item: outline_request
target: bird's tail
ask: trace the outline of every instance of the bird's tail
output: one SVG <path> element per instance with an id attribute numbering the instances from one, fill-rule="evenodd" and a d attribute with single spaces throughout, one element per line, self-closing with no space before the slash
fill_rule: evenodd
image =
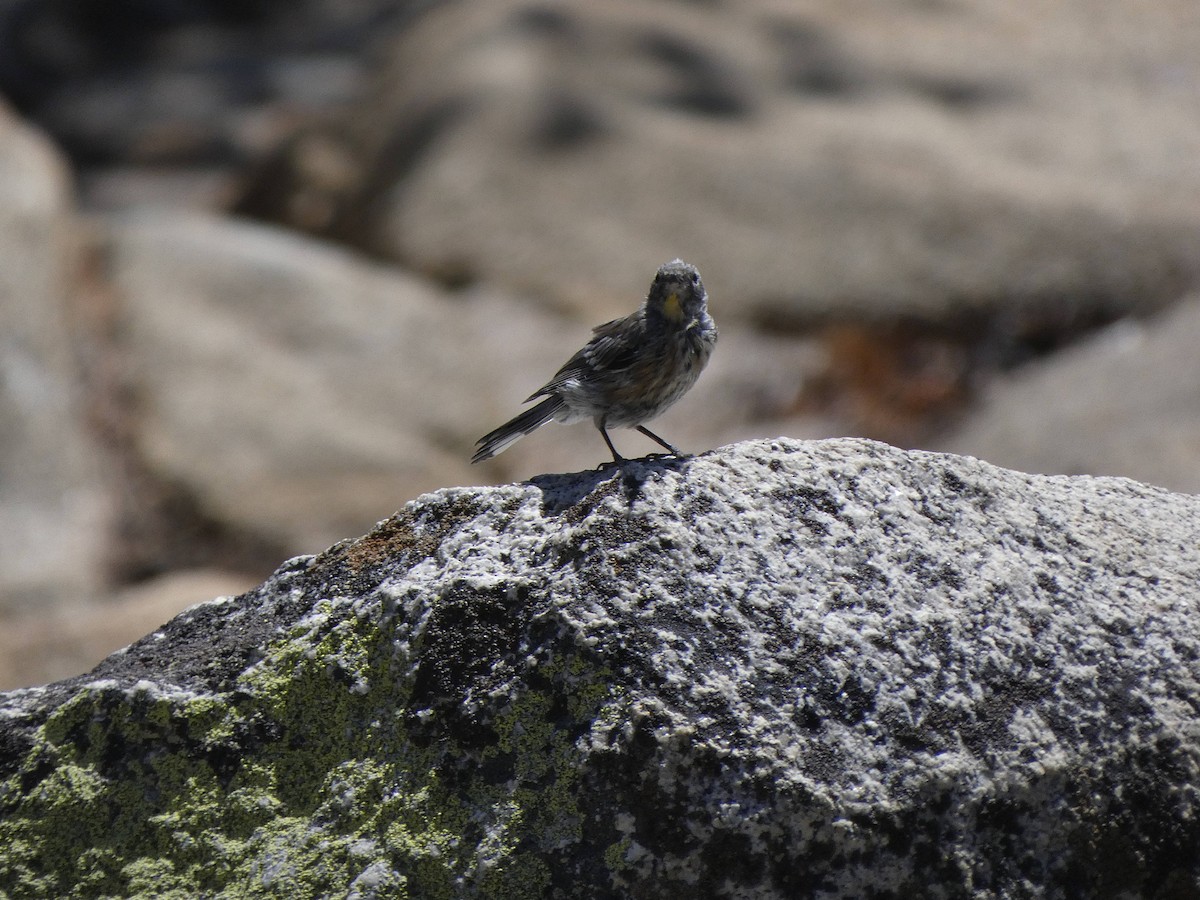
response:
<path id="1" fill-rule="evenodd" d="M 477 449 L 470 462 L 477 463 L 493 457 L 524 436 L 532 432 L 553 419 L 563 406 L 563 401 L 560 397 L 552 395 L 481 438 L 477 442 Z"/>

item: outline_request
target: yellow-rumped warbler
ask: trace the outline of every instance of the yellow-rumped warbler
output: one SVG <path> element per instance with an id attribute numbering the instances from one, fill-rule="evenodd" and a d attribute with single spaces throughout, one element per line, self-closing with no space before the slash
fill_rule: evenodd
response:
<path id="1" fill-rule="evenodd" d="M 617 463 L 623 461 L 606 432 L 608 427 L 633 427 L 679 457 L 679 450 L 640 424 L 660 414 L 690 389 L 709 359 L 719 334 L 706 308 L 707 295 L 696 268 L 678 259 L 659 267 L 643 306 L 630 315 L 595 327 L 593 337 L 547 383 L 524 402 L 545 396 L 541 402 L 478 440 L 473 464 L 490 458 L 551 420 L 567 423 L 591 417 Z"/>

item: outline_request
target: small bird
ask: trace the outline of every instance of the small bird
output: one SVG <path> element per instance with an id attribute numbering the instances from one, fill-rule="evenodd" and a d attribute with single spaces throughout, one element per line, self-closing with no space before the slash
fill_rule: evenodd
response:
<path id="1" fill-rule="evenodd" d="M 590 341 L 564 364 L 550 381 L 524 401 L 544 400 L 478 440 L 472 464 L 489 459 L 551 420 L 566 423 L 591 418 L 617 463 L 624 462 L 607 433 L 608 427 L 633 427 L 678 457 L 683 455 L 678 449 L 642 425 L 668 408 L 690 389 L 709 360 L 719 334 L 707 310 L 707 295 L 697 269 L 677 258 L 659 268 L 644 303 L 633 314 L 597 326 Z"/>

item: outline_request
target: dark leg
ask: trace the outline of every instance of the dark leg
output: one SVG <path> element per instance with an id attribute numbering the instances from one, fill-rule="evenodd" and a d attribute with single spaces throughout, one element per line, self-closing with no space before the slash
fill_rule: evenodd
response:
<path id="1" fill-rule="evenodd" d="M 675 456 L 680 457 L 685 456 L 680 450 L 658 436 L 643 426 L 639 425 L 635 427 L 637 430 L 671 452 Z"/>
<path id="2" fill-rule="evenodd" d="M 625 461 L 625 458 L 618 453 L 608 435 L 605 426 L 602 424 L 598 424 L 597 426 L 605 442 L 613 456 L 615 463 L 621 463 Z"/>

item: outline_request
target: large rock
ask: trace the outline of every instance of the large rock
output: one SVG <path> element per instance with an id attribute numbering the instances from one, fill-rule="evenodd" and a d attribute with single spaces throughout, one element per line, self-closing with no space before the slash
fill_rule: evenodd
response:
<path id="1" fill-rule="evenodd" d="M 68 170 L 51 144 L 0 107 L 0 503 L 0 610 L 52 605 L 75 600 L 96 588 L 105 534 L 106 508 L 95 456 L 84 429 L 67 298 L 77 285 L 79 260 Z"/>
<path id="2" fill-rule="evenodd" d="M 933 445 L 937 449 L 970 454 L 1025 471 L 1053 474 L 1121 475 L 1180 491 L 1200 494 L 1200 296 L 1192 296 L 1172 310 L 1147 322 L 1125 321 L 1076 346 L 1031 365 L 991 385 L 974 411 Z"/>
<path id="3" fill-rule="evenodd" d="M 983 322 L 1019 333 L 1071 328 L 1171 301 L 1198 271 L 1200 170 L 1192 162 L 1200 134 L 1192 89 L 1200 77 L 1200 50 L 1189 4 L 1178 0 L 1156 4 L 1153 14 L 1131 0 L 1108 3 L 1101 17 L 1087 0 L 1060 0 L 1034 17 L 1000 0 L 961 5 L 871 4 L 692 3 L 507 0 L 486 4 L 440 4 L 402 30 L 365 97 L 332 127 L 303 129 L 247 189 L 240 208 L 351 241 L 449 279 L 475 279 L 538 292 L 597 314 L 614 312 L 656 264 L 677 255 L 694 260 L 741 315 L 790 325 L 831 318 L 924 319 L 963 329 Z"/>
<path id="4" fill-rule="evenodd" d="M 1194 896 L 1200 889 L 1200 727 L 1200 500 L 1121 480 L 1025 476 L 967 458 L 904 452 L 860 440 L 809 444 L 780 441 L 734 445 L 690 461 L 654 460 L 491 489 L 455 488 L 421 497 L 365 537 L 286 564 L 256 591 L 195 608 L 80 679 L 0 697 L 0 890 L 23 896 L 799 897 Z"/>

